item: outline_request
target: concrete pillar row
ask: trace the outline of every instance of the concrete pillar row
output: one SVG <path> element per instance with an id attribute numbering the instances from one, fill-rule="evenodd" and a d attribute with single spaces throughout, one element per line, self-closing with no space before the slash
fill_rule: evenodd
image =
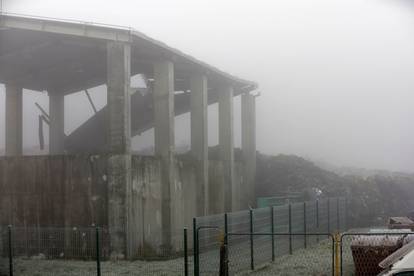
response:
<path id="1" fill-rule="evenodd" d="M 248 206 L 253 207 L 256 205 L 255 189 L 256 171 L 256 119 L 255 100 L 255 96 L 250 94 L 242 94 L 241 100 L 242 132 L 242 148 L 244 168 L 243 173 L 243 187 L 241 190 L 243 191 L 242 202 Z"/>
<path id="2" fill-rule="evenodd" d="M 6 84 L 6 106 L 5 110 L 6 112 L 5 116 L 6 122 L 5 134 L 6 150 L 6 156 L 18 156 L 22 155 L 23 147 L 23 111 L 22 107 L 23 91 L 21 87 Z"/>
<path id="3" fill-rule="evenodd" d="M 129 90 L 130 86 L 131 68 L 131 48 L 129 44 L 118 42 L 107 42 L 107 104 L 108 108 L 107 121 L 107 140 L 108 150 L 110 154 L 108 161 L 108 224 L 110 235 L 110 239 L 111 259 L 118 259 L 133 258 L 134 250 L 138 247 L 135 240 L 137 225 L 137 218 L 133 216 L 132 191 L 131 158 L 130 150 L 131 140 L 131 130 L 130 97 Z"/>
<path id="4" fill-rule="evenodd" d="M 49 132 L 49 154 L 53 155 L 64 154 L 64 142 L 65 138 L 64 127 L 64 94 L 49 91 L 49 115 L 50 119 Z"/>
<path id="5" fill-rule="evenodd" d="M 171 249 L 171 235 L 174 228 L 174 217 L 176 213 L 176 202 L 172 202 L 172 195 L 176 195 L 174 158 L 175 146 L 174 135 L 174 119 L 175 115 L 174 106 L 174 64 L 170 61 L 165 60 L 155 62 L 153 66 L 154 75 L 153 94 L 154 127 L 155 149 L 155 155 L 160 159 L 161 167 L 161 226 L 161 246 L 166 253 Z"/>
<path id="6" fill-rule="evenodd" d="M 196 216 L 203 216 L 207 214 L 209 209 L 208 206 L 209 199 L 208 192 L 208 118 L 208 103 L 207 78 L 204 74 L 196 73 L 190 77 L 191 103 L 191 153 L 196 163 L 196 194 L 195 198 L 196 202 Z"/>
<path id="7" fill-rule="evenodd" d="M 234 137 L 233 114 L 233 96 L 234 92 L 232 86 L 223 84 L 219 89 L 219 135 L 220 159 L 223 163 L 223 172 L 224 202 L 224 212 L 230 212 L 238 209 L 238 204 L 239 200 L 238 195 L 239 191 L 238 187 L 234 187 L 235 184 L 234 179 Z"/>

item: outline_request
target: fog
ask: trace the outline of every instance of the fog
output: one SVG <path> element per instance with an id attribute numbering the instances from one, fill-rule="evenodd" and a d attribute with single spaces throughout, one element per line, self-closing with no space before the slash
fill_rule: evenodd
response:
<path id="1" fill-rule="evenodd" d="M 261 95 L 257 100 L 257 146 L 259 151 L 268 154 L 292 154 L 341 166 L 349 166 L 414 172 L 414 125 L 412 121 L 414 114 L 414 10 L 409 5 L 409 1 L 365 0 L 278 0 L 274 1 L 208 0 L 99 1 L 61 0 L 5 0 L 2 7 L 7 12 L 91 21 L 129 26 L 235 75 L 259 82 Z M 25 93 L 24 138 L 25 147 L 38 146 L 37 129 L 37 111 L 33 105 L 36 100 L 47 108 L 47 95 L 31 92 Z M 84 94 L 80 93 L 66 99 L 66 132 L 70 132 L 93 113 Z M 177 143 L 187 143 L 189 138 L 188 114 L 177 119 Z M 217 105 L 209 109 L 209 145 L 217 144 Z M 240 99 L 235 100 L 235 125 L 236 145 L 240 145 Z M 99 88 L 90 92 L 99 108 L 105 105 L 105 96 Z M 134 145 L 138 147 L 151 140 L 152 132 L 134 138 Z M 4 88 L 0 86 L 0 110 L 4 110 Z M 4 133 L 4 112 L 0 112 L 0 133 Z M 0 135 L 0 148 L 4 148 L 4 135 Z"/>

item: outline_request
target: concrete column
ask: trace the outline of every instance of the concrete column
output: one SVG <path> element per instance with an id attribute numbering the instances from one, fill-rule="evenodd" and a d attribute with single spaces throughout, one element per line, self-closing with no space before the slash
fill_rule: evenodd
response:
<path id="1" fill-rule="evenodd" d="M 130 62 L 131 52 L 130 45 L 118 42 L 108 42 L 107 47 L 107 104 L 108 108 L 107 129 L 107 138 L 108 150 L 110 153 L 108 161 L 108 222 L 110 234 L 111 256 L 112 259 L 122 259 L 130 257 L 135 245 L 130 242 L 130 237 L 133 233 L 135 224 L 132 217 L 131 190 L 132 192 L 131 166 L 130 143 L 131 138 L 130 123 L 130 97 L 129 93 L 130 81 Z"/>
<path id="2" fill-rule="evenodd" d="M 108 148 L 111 153 L 129 153 L 131 144 L 130 105 L 130 96 L 129 92 L 130 86 L 131 49 L 129 45 L 117 42 L 109 42 L 107 50 L 107 98 L 109 115 L 108 122 Z"/>
<path id="3" fill-rule="evenodd" d="M 64 142 L 65 138 L 64 127 L 64 94 L 57 93 L 53 93 L 49 92 L 49 115 L 50 119 L 49 132 L 49 154 L 53 155 L 64 154 Z"/>
<path id="4" fill-rule="evenodd" d="M 22 88 L 10 85 L 6 85 L 6 127 L 5 131 L 6 137 L 6 156 L 18 156 L 22 155 L 23 141 L 23 137 L 22 100 Z"/>
<path id="5" fill-rule="evenodd" d="M 154 64 L 154 74 L 153 97 L 155 148 L 155 155 L 161 160 L 161 212 L 162 246 L 164 250 L 168 252 L 171 248 L 171 233 L 173 226 L 173 222 L 172 218 L 174 213 L 171 196 L 175 188 L 174 181 L 174 153 L 175 149 L 174 134 L 174 66 L 172 62 L 168 61 L 159 61 Z"/>
<path id="6" fill-rule="evenodd" d="M 225 199 L 224 204 L 224 208 L 225 212 L 230 212 L 238 209 L 238 194 L 239 192 L 234 182 L 234 139 L 233 116 L 233 88 L 229 85 L 221 85 L 219 92 L 219 137 L 220 159 L 223 163 L 223 182 Z"/>
<path id="7" fill-rule="evenodd" d="M 256 204 L 255 190 L 256 170 L 256 128 L 255 105 L 255 96 L 248 94 L 243 94 L 241 99 L 242 125 L 242 148 L 244 165 L 243 184 L 243 198 L 243 202 L 249 206 L 254 207 Z"/>
<path id="8" fill-rule="evenodd" d="M 207 78 L 204 74 L 196 73 L 191 76 L 190 82 L 191 96 L 191 152 L 196 164 L 196 216 L 203 216 L 207 214 L 208 206 L 208 128 L 207 121 L 208 123 L 207 112 L 208 103 L 207 92 Z"/>

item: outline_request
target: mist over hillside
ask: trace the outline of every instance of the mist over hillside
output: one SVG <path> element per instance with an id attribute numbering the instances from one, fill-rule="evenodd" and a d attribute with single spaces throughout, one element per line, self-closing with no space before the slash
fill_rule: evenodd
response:
<path id="1" fill-rule="evenodd" d="M 303 200 L 312 200 L 319 197 L 347 197 L 350 223 L 355 226 L 383 225 L 389 216 L 401 216 L 405 215 L 414 208 L 414 201 L 412 197 L 414 193 L 414 175 L 406 173 L 401 173 L 360 169 L 345 169 L 334 172 L 319 167 L 312 162 L 300 157 L 292 155 L 283 155 L 273 156 L 258 154 L 257 165 L 256 193 L 258 197 L 283 196 L 291 194 L 299 194 Z"/>

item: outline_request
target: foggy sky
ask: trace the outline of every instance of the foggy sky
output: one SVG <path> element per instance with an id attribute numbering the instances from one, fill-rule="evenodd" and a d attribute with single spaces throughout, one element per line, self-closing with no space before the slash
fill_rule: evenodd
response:
<path id="1" fill-rule="evenodd" d="M 19 13 L 115 24 L 129 26 L 235 75 L 259 82 L 261 95 L 257 100 L 257 144 L 259 151 L 270 154 L 293 154 L 338 165 L 406 171 L 414 172 L 414 94 L 414 10 L 405 5 L 403 1 L 371 0 L 276 0 L 272 1 L 206 0 L 99 1 L 63 0 L 4 0 L 4 11 Z M 37 112 L 32 105 L 36 99 L 47 107 L 47 96 L 33 93 L 25 93 L 25 146 L 37 145 Z M 71 130 L 93 113 L 84 95 L 80 94 L 66 99 L 66 107 L 76 111 L 66 113 L 66 131 Z M 217 144 L 217 106 L 209 109 L 210 144 Z M 188 114 L 177 125 L 177 140 L 185 142 L 189 135 Z M 105 100 L 98 88 L 92 94 L 99 107 L 104 106 Z M 240 121 L 236 120 L 235 132 L 236 144 L 240 144 Z M 0 110 L 4 110 L 4 91 L 0 86 Z M 0 133 L 4 133 L 4 112 L 0 112 Z M 240 99 L 235 101 L 235 118 L 239 117 Z M 0 148 L 4 147 L 4 135 L 0 135 Z M 151 133 L 135 139 L 147 140 Z"/>

